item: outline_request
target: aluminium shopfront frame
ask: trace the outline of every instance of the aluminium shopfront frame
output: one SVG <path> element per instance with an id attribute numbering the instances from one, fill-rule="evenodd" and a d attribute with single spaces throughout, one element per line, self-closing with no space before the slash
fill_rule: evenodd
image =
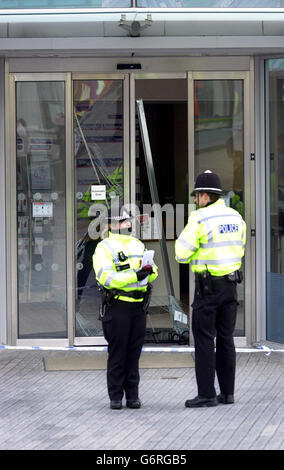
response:
<path id="1" fill-rule="evenodd" d="M 63 67 L 58 61 L 52 60 L 54 71 L 46 73 L 41 70 L 44 61 L 35 59 L 31 61 L 13 59 L 12 64 L 6 63 L 6 176 L 7 190 L 6 194 L 7 262 L 7 343 L 13 345 L 35 345 L 31 340 L 17 340 L 17 288 L 16 284 L 17 260 L 17 252 L 16 237 L 11 236 L 16 233 L 16 221 L 15 212 L 16 208 L 15 171 L 15 95 L 14 88 L 15 80 L 28 80 L 32 79 L 45 80 L 64 80 L 66 85 L 66 164 L 67 240 L 67 282 L 68 286 L 74 286 L 75 280 L 73 261 L 74 257 L 74 200 L 72 192 L 74 180 L 72 157 L 72 79 L 98 77 L 110 78 L 114 71 L 114 66 L 117 60 L 95 61 L 99 63 L 100 73 L 102 68 L 106 68 L 106 74 L 90 74 L 89 63 L 86 63 L 86 73 L 71 72 L 72 64 L 65 58 Z M 219 79 L 234 79 L 238 78 L 244 80 L 245 141 L 244 156 L 246 220 L 250 229 L 255 230 L 254 169 L 254 161 L 250 157 L 254 152 L 254 91 L 254 71 L 253 60 L 241 58 L 239 63 L 241 70 L 232 71 L 233 61 L 227 61 L 229 68 L 226 72 L 226 60 L 219 57 L 217 63 L 221 70 L 214 70 L 214 62 L 209 59 L 206 67 L 206 58 L 186 61 L 181 59 L 181 72 L 168 74 L 170 78 L 186 73 L 188 81 L 188 103 L 192 102 L 194 80 Z M 247 281 L 246 296 L 245 337 L 240 339 L 241 345 L 245 341 L 250 342 L 255 340 L 255 238 L 249 231 L 247 245 L 250 260 L 246 264 L 246 277 Z M 38 340 L 36 345 L 70 346 L 74 345 L 74 289 L 69 287 L 67 291 L 68 299 L 68 338 L 60 340 Z M 135 154 L 131 149 L 131 138 L 125 134 L 126 143 L 125 148 L 129 149 L 130 159 L 124 154 L 125 161 L 126 203 L 129 196 L 132 203 L 134 183 Z M 126 129 L 133 129 L 133 80 L 140 77 L 147 78 L 153 78 L 153 74 L 139 74 L 135 77 L 129 74 L 130 80 L 130 86 L 127 78 L 125 85 L 129 91 L 130 108 L 130 116 L 125 116 Z M 188 106 L 189 148 L 189 166 L 192 170 L 194 163 L 194 149 L 192 144 L 193 120 L 193 107 Z M 167 66 L 164 57 L 156 69 L 161 69 L 154 75 L 158 78 L 165 77 L 164 70 Z M 69 64 L 66 72 L 56 70 L 55 62 L 59 68 L 65 67 Z M 193 185 L 194 176 L 191 170 L 190 174 L 189 186 Z M 24 69 L 29 66 L 33 73 L 27 73 Z M 192 71 L 188 72 L 189 68 L 193 63 Z M 191 281 L 191 299 L 193 290 Z"/>

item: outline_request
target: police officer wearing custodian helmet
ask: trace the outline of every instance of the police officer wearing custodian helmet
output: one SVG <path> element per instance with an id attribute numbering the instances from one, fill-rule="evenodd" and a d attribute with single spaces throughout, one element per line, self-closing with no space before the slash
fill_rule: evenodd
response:
<path id="1" fill-rule="evenodd" d="M 234 392 L 236 357 L 233 335 L 236 320 L 237 306 L 237 283 L 242 281 L 242 275 L 240 271 L 246 238 L 246 224 L 238 212 L 231 208 L 226 206 L 224 200 L 220 198 L 223 193 L 219 176 L 208 170 L 197 177 L 193 193 L 198 210 L 192 212 L 187 224 L 176 241 L 175 248 L 176 260 L 180 263 L 191 263 L 191 268 L 195 275 L 195 288 L 194 301 L 192 305 L 192 326 L 195 348 L 195 369 L 198 393 L 196 397 L 185 401 L 185 407 L 193 407 L 214 406 L 220 403 L 227 404 L 234 403 Z M 216 373 L 221 393 L 217 397 L 214 383 Z M 214 340 L 216 336 L 216 355 Z"/>
<path id="2" fill-rule="evenodd" d="M 93 257 L 93 266 L 103 294 L 101 317 L 104 335 L 108 343 L 107 384 L 111 409 L 121 409 L 123 395 L 125 394 L 127 408 L 141 408 L 138 389 L 139 383 L 139 360 L 146 332 L 146 315 L 150 300 L 150 283 L 155 280 L 158 274 L 156 264 L 141 266 L 142 261 L 145 250 L 144 244 L 129 233 L 131 229 L 132 221 L 130 214 L 123 208 L 119 215 L 112 215 L 110 212 L 108 217 L 109 227 L 108 237 L 98 244 Z"/>

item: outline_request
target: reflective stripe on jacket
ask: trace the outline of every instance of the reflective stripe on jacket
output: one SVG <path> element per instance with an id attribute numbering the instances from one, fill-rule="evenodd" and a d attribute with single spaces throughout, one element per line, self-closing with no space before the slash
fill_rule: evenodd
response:
<path id="1" fill-rule="evenodd" d="M 146 292 L 147 285 L 142 286 L 138 283 L 136 271 L 140 269 L 145 249 L 144 244 L 137 238 L 127 235 L 116 234 L 109 231 L 109 237 L 100 242 L 97 246 L 93 258 L 93 265 L 97 280 L 103 286 L 108 289 L 119 289 L 126 292 L 137 291 Z M 126 296 L 120 295 L 117 297 L 121 300 L 132 302 L 141 302 L 144 300 Z M 158 274 L 157 267 L 154 263 L 153 269 L 154 273 L 149 275 L 148 282 L 154 281 Z M 121 261 L 118 256 L 121 251 L 127 258 L 125 261 Z"/>
<path id="2" fill-rule="evenodd" d="M 180 263 L 191 263 L 191 268 L 193 272 L 204 272 L 207 268 L 212 275 L 221 276 L 228 274 L 240 268 L 246 240 L 246 224 L 238 212 L 231 208 L 226 206 L 223 199 L 220 199 L 214 203 L 191 213 L 186 226 L 178 238 L 175 243 L 175 250 L 176 260 Z"/>

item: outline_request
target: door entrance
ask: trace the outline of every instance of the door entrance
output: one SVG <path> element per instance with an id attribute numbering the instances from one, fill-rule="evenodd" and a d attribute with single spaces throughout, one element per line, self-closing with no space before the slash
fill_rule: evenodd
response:
<path id="1" fill-rule="evenodd" d="M 188 265 L 180 265 L 175 261 L 174 244 L 187 219 L 192 206 L 189 191 L 198 173 L 210 169 L 219 173 L 226 193 L 226 203 L 243 213 L 250 228 L 251 195 L 244 192 L 245 182 L 250 180 L 250 167 L 244 165 L 244 154 L 249 150 L 247 77 L 246 73 L 231 74 L 217 73 L 164 75 L 121 74 L 92 76 L 64 74 L 10 74 L 11 117 L 10 128 L 17 132 L 9 134 L 16 158 L 7 164 L 9 180 L 8 197 L 12 207 L 16 207 L 16 218 L 11 217 L 10 232 L 12 257 L 10 278 L 18 281 L 11 283 L 11 327 L 13 342 L 64 339 L 71 345 L 89 345 L 106 344 L 98 318 L 100 299 L 92 264 L 92 256 L 99 239 L 92 209 L 95 202 L 102 202 L 108 207 L 113 196 L 119 196 L 123 202 L 135 204 L 140 216 L 139 236 L 147 248 L 155 250 L 155 261 L 159 268 L 159 278 L 155 281 L 148 319 L 146 342 L 172 343 L 180 342 L 167 308 L 167 291 L 161 249 L 156 228 L 141 135 L 135 106 L 136 100 L 143 100 L 166 239 L 166 243 L 175 295 L 185 314 L 189 314 L 193 291 L 193 284 Z M 246 298 L 246 285 L 251 280 L 246 262 L 246 283 L 239 290 L 239 309 L 236 336 L 247 335 L 245 319 L 251 316 L 250 296 Z M 251 256 L 247 248 L 246 259 Z M 18 233 L 15 241 L 12 233 Z"/>
<path id="2" fill-rule="evenodd" d="M 73 81 L 73 119 L 75 178 L 76 285 L 75 344 L 87 344 L 98 341 L 103 342 L 101 322 L 98 320 L 100 297 L 93 270 L 92 257 L 97 244 L 100 240 L 99 235 L 93 229 L 95 222 L 92 207 L 95 202 L 102 202 L 109 206 L 111 197 L 118 197 L 125 202 L 130 202 L 124 179 L 127 167 L 125 155 L 127 151 L 127 123 L 124 117 L 128 115 L 127 104 L 123 79 L 79 79 Z M 135 82 L 135 97 L 145 100 L 147 122 L 154 158 L 161 206 L 169 205 L 173 210 L 170 221 L 171 229 L 166 241 L 177 299 L 183 298 L 185 309 L 188 313 L 189 297 L 188 268 L 178 265 L 174 260 L 175 218 L 177 205 L 185 206 L 188 199 L 187 188 L 188 163 L 187 150 L 187 81 L 185 76 L 183 79 L 139 80 Z M 144 219 L 140 227 L 139 236 L 148 248 L 155 250 L 155 260 L 159 267 L 160 275 L 155 284 L 148 319 L 146 342 L 167 342 L 180 341 L 173 326 L 173 320 L 168 310 L 168 298 L 165 286 L 165 275 L 163 271 L 161 249 L 151 211 L 152 205 L 140 132 L 136 112 L 135 115 L 135 154 L 135 169 L 134 179 L 136 186 L 134 202 Z M 183 323 L 184 332 L 188 332 L 187 323 Z M 99 191 L 103 191 L 102 199 L 98 200 Z M 187 334 L 182 341 L 189 340 Z"/>
<path id="3" fill-rule="evenodd" d="M 189 267 L 180 265 L 175 260 L 175 253 L 174 248 L 177 230 L 186 223 L 188 203 L 188 156 L 187 81 L 186 76 L 182 78 L 148 78 L 136 77 L 135 84 L 135 100 L 142 100 L 145 113 L 145 119 L 148 131 L 159 203 L 162 209 L 162 223 L 164 231 L 165 245 L 161 244 L 160 235 L 154 215 L 153 204 L 158 201 L 153 201 L 149 183 L 149 176 L 145 159 L 145 154 L 140 127 L 136 121 L 136 137 L 135 156 L 136 186 L 135 197 L 136 205 L 146 221 L 141 227 L 141 237 L 146 247 L 155 251 L 155 259 L 159 269 L 159 275 L 153 286 L 153 291 L 148 318 L 148 326 L 146 340 L 150 342 L 187 344 L 188 340 L 189 288 Z M 178 303 L 176 312 L 170 305 L 167 277 L 171 277 L 175 299 Z M 169 262 L 169 273 L 163 261 L 162 249 L 166 249 Z M 185 315 L 180 315 L 180 310 Z"/>

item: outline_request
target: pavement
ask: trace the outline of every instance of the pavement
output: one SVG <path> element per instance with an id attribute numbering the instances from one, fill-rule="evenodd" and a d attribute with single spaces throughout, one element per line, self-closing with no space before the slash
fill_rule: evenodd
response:
<path id="1" fill-rule="evenodd" d="M 140 396 L 144 406 L 137 410 L 129 409 L 124 406 L 122 410 L 110 410 L 106 388 L 106 370 L 48 372 L 44 370 L 43 358 L 63 354 L 82 354 L 77 351 L 9 350 L 4 349 L 0 351 L 0 450 L 7 450 L 136 450 L 172 450 L 284 450 L 284 352 L 273 352 L 237 353 L 236 392 L 234 405 L 220 405 L 210 408 L 188 409 L 184 407 L 185 400 L 196 396 L 195 368 L 163 369 L 141 369 Z M 97 354 L 94 350 L 87 354 Z"/>

